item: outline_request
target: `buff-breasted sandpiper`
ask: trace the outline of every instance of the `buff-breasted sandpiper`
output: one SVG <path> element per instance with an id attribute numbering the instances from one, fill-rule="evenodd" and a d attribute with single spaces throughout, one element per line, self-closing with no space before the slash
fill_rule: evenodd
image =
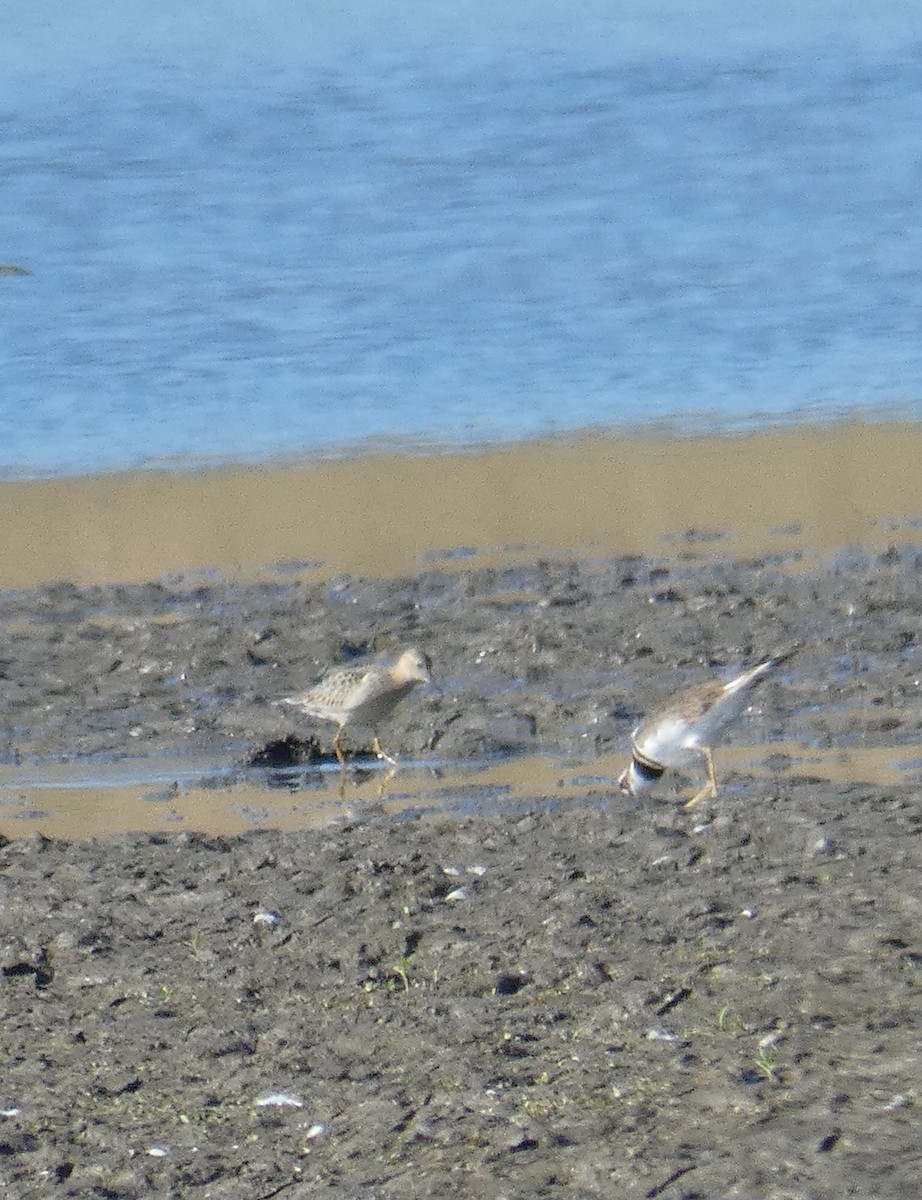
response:
<path id="1" fill-rule="evenodd" d="M 391 654 L 372 660 L 333 669 L 303 694 L 283 699 L 280 703 L 291 705 L 309 716 L 335 723 L 338 727 L 331 747 L 341 765 L 345 763 L 342 747 L 342 736 L 347 725 L 363 726 L 373 729 L 372 748 L 377 756 L 396 767 L 397 761 L 382 749 L 376 733 L 378 724 L 419 684 L 431 682 L 431 663 L 428 656 L 413 648 L 408 648 L 396 655 Z"/>

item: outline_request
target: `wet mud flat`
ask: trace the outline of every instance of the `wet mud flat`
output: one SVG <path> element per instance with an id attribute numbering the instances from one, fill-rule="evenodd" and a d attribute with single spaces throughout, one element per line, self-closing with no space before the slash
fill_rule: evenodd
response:
<path id="1" fill-rule="evenodd" d="M 888 787 L 813 777 L 779 750 L 769 779 L 722 772 L 719 802 L 685 814 L 679 778 L 637 803 L 591 784 L 578 805 L 535 795 L 532 809 L 463 819 L 392 820 L 378 814 L 302 832 L 115 834 L 90 841 L 13 838 L 0 847 L 0 957 L 4 1070 L 0 1100 L 0 1180 L 9 1196 L 380 1196 L 909 1197 L 918 1194 L 919 1043 L 922 1030 L 922 948 L 918 881 L 922 864 L 922 786 L 912 774 Z M 398 580 L 266 581 L 255 586 L 180 578 L 151 585 L 86 588 L 65 584 L 0 594 L 0 721 L 9 755 L 36 762 L 151 754 L 162 748 L 239 746 L 242 756 L 301 727 L 272 702 L 354 652 L 413 642 L 432 655 L 442 690 L 420 691 L 382 730 L 383 741 L 418 760 L 578 747 L 587 760 L 622 744 L 643 709 L 678 686 L 799 640 L 805 645 L 779 680 L 757 693 L 755 713 L 727 738 L 821 749 L 915 745 L 921 725 L 919 553 L 912 547 L 809 566 L 795 560 L 723 562 L 691 538 L 670 557 L 544 562 L 472 573 L 428 571 Z"/>

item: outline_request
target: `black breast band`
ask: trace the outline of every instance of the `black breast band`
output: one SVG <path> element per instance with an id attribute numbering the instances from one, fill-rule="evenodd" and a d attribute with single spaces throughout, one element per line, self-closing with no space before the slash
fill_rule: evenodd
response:
<path id="1" fill-rule="evenodd" d="M 635 746 L 632 750 L 632 756 L 635 768 L 638 772 L 645 780 L 652 781 L 660 778 L 665 773 L 665 767 L 661 764 L 644 755 Z"/>

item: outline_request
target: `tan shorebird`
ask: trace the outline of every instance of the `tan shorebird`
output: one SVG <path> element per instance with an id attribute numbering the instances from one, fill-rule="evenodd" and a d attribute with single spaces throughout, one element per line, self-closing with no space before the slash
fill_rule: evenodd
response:
<path id="1" fill-rule="evenodd" d="M 346 765 L 341 742 L 346 725 L 370 727 L 374 733 L 372 747 L 376 756 L 396 766 L 398 761 L 382 749 L 376 732 L 378 724 L 419 684 L 431 682 L 431 660 L 416 648 L 408 648 L 396 655 L 390 654 L 371 660 L 331 670 L 303 694 L 283 699 L 278 703 L 290 705 L 309 716 L 335 723 L 338 727 L 331 747 L 341 765 Z"/>
<path id="2" fill-rule="evenodd" d="M 622 791 L 635 796 L 658 780 L 668 768 L 683 768 L 703 757 L 707 771 L 707 782 L 683 807 L 691 809 L 704 799 L 717 797 L 717 784 L 711 748 L 717 736 L 748 707 L 750 690 L 770 672 L 795 652 L 796 647 L 783 653 L 765 657 L 753 666 L 727 681 L 711 680 L 682 691 L 654 710 L 635 728 L 631 736 L 632 760 L 618 780 Z"/>

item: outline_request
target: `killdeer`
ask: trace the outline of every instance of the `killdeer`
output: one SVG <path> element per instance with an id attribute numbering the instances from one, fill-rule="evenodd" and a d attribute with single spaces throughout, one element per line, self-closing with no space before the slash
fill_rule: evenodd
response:
<path id="1" fill-rule="evenodd" d="M 622 791 L 634 796 L 657 781 L 668 768 L 682 768 L 702 757 L 707 768 L 707 782 L 683 807 L 691 809 L 704 799 L 717 797 L 717 785 L 711 748 L 715 739 L 747 706 L 751 689 L 771 671 L 795 652 L 795 648 L 784 653 L 765 657 L 753 666 L 727 681 L 711 680 L 682 691 L 653 711 L 635 728 L 631 736 L 632 760 L 618 780 Z"/>

